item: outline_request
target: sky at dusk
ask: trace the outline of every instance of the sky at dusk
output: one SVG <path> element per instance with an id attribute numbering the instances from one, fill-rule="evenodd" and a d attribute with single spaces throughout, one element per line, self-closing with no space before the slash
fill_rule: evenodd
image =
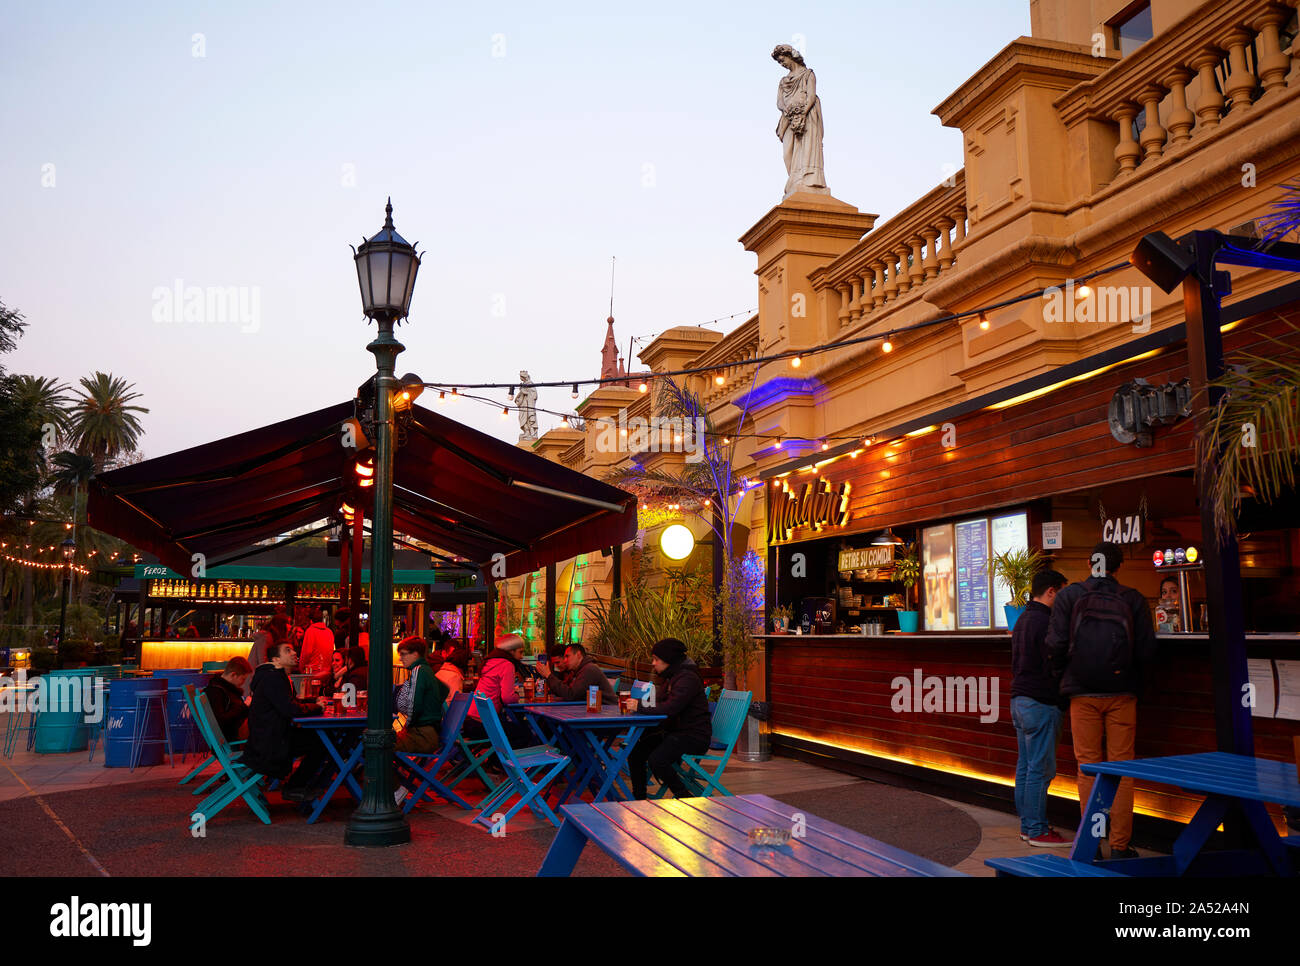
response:
<path id="1" fill-rule="evenodd" d="M 786 175 L 776 135 L 778 67 L 769 54 L 778 42 L 803 47 L 823 102 L 827 183 L 836 197 L 888 219 L 962 165 L 960 132 L 943 128 L 930 111 L 1011 40 L 1029 32 L 1029 0 L 916 3 L 589 4 L 254 3 L 9 4 L 0 20 L 0 184 L 0 299 L 29 322 L 17 351 L 0 360 L 8 371 L 75 380 L 98 369 L 128 379 L 143 395 L 144 456 L 157 456 L 342 401 L 374 370 L 349 246 L 378 230 L 390 194 L 397 230 L 425 252 L 397 367 L 434 383 L 509 381 L 526 368 L 537 381 L 596 377 L 608 314 L 610 255 L 617 256 L 614 309 L 620 352 L 630 338 L 753 310 L 757 303 L 754 257 L 735 240 L 779 201 Z M 177 286 L 239 290 L 243 315 L 189 322 L 170 294 Z M 513 442 L 519 426 L 495 409 L 463 401 L 450 413 L 462 421 Z M 569 390 L 541 390 L 539 406 L 571 411 Z M 713 328 L 725 332 L 745 320 L 739 315 Z M 541 414 L 543 433 L 559 419 Z"/>

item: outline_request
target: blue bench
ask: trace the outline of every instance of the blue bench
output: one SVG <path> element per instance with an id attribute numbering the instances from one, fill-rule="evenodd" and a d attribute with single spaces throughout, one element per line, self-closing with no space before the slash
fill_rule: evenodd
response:
<path id="1" fill-rule="evenodd" d="M 985 860 L 985 864 L 997 871 L 998 876 L 1035 877 L 1127 877 L 1120 873 L 1094 865 L 1073 861 L 1062 856 L 1051 854 L 1043 854 L 1009 858 L 998 858 Z"/>

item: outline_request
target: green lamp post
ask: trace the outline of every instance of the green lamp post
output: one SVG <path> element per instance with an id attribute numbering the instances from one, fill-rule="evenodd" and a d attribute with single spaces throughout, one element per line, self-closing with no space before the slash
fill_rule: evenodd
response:
<path id="1" fill-rule="evenodd" d="M 400 388 L 395 376 L 395 359 L 405 348 L 394 336 L 394 326 L 407 317 L 421 255 L 394 230 L 390 197 L 383 228 L 354 251 L 364 315 L 378 324 L 378 336 L 366 347 L 376 358 L 374 493 L 372 526 L 370 660 L 368 688 L 369 697 L 367 723 L 364 733 L 364 789 L 361 803 L 353 813 L 345 831 L 345 844 L 360 846 L 388 846 L 410 842 L 410 827 L 394 802 L 394 789 L 391 661 L 394 426 L 394 395 Z"/>

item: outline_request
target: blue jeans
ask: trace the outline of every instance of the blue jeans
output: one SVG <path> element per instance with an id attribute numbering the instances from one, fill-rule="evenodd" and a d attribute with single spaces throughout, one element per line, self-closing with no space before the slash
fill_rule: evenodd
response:
<path id="1" fill-rule="evenodd" d="M 1015 806 L 1021 822 L 1021 833 L 1032 838 L 1048 833 L 1047 810 L 1048 788 L 1056 773 L 1056 746 L 1061 729 L 1062 717 L 1060 708 L 1023 696 L 1014 696 L 1010 703 L 1012 719 L 1017 734 L 1018 754 L 1015 779 Z"/>

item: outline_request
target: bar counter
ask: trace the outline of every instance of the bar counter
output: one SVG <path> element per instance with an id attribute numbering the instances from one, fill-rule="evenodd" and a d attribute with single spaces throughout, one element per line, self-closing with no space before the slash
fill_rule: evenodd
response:
<path id="1" fill-rule="evenodd" d="M 773 748 L 813 761 L 914 786 L 961 790 L 966 797 L 1007 808 L 1012 801 L 1018 744 L 1010 713 L 1010 633 L 930 633 L 911 634 L 757 635 L 763 644 Z M 1216 751 L 1208 637 L 1204 634 L 1160 634 L 1157 668 L 1151 688 L 1139 702 L 1136 754 L 1137 758 Z M 1058 774 L 1051 787 L 1051 811 L 1058 821 L 1077 821 L 1076 767 L 1067 712 L 1058 752 Z M 1137 813 L 1186 822 L 1201 799 L 1172 788 L 1137 784 L 1135 799 Z M 1252 720 L 1258 757 L 1294 762 L 1292 737 L 1300 733 L 1300 721 L 1256 716 Z M 1300 634 L 1247 634 L 1250 658 L 1300 661 Z M 953 687 L 943 710 L 921 710 L 924 695 L 934 690 L 929 678 L 974 678 L 972 689 Z M 920 680 L 921 693 L 908 711 L 905 701 Z M 987 712 L 977 707 L 981 686 Z M 1269 809 L 1279 823 L 1280 810 Z"/>

